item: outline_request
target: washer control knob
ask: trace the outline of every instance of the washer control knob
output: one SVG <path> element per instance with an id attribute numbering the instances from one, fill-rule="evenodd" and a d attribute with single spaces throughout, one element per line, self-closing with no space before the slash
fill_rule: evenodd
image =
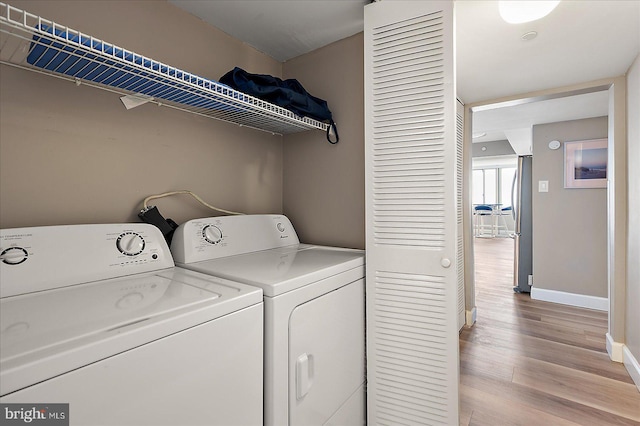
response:
<path id="1" fill-rule="evenodd" d="M 202 235 L 205 240 L 206 241 L 211 244 L 217 244 L 221 242 L 223 237 L 222 231 L 217 226 L 213 225 L 206 225 L 202 231 Z"/>
<path id="2" fill-rule="evenodd" d="M 125 232 L 120 235 L 116 241 L 116 245 L 119 251 L 123 254 L 127 256 L 135 256 L 143 252 L 145 246 L 145 242 L 141 235 L 134 232 Z"/>
<path id="3" fill-rule="evenodd" d="M 4 250 L 0 253 L 0 258 L 3 263 L 11 265 L 16 265 L 26 261 L 28 256 L 28 252 L 24 248 L 20 247 L 11 247 Z"/>

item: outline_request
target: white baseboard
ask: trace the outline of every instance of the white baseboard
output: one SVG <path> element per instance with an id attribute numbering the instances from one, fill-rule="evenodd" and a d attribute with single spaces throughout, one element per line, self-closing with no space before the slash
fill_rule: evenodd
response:
<path id="1" fill-rule="evenodd" d="M 542 289 L 535 286 L 531 288 L 531 299 L 557 303 L 586 308 L 603 311 L 609 311 L 609 303 L 608 298 L 591 296 L 564 292 L 554 290 Z"/>
<path id="2" fill-rule="evenodd" d="M 612 361 L 622 363 L 624 359 L 623 352 L 625 345 L 614 341 L 611 335 L 607 331 L 606 336 L 606 349 L 609 356 Z"/>
<path id="3" fill-rule="evenodd" d="M 626 368 L 639 391 L 640 391 L 640 365 L 626 345 L 623 345 L 623 355 L 625 368 Z"/>
<path id="4" fill-rule="evenodd" d="M 466 326 L 470 327 L 471 326 L 476 322 L 477 315 L 477 311 L 475 306 L 471 310 L 467 310 L 465 311 L 466 315 Z"/>

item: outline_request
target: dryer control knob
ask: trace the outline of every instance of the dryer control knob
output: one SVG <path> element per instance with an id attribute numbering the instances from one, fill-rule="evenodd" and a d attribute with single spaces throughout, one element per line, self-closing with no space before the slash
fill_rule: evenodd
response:
<path id="1" fill-rule="evenodd" d="M 206 225 L 203 229 L 202 234 L 203 238 L 209 243 L 213 244 L 217 244 L 221 242 L 223 235 L 221 229 L 214 225 Z"/>
<path id="2" fill-rule="evenodd" d="M 123 254 L 127 256 L 135 256 L 139 254 L 144 250 L 145 246 L 145 242 L 143 238 L 138 234 L 134 232 L 125 232 L 120 235 L 116 241 L 116 245 L 119 251 Z"/>
<path id="3" fill-rule="evenodd" d="M 3 263 L 11 265 L 16 265 L 26 261 L 28 256 L 28 252 L 24 248 L 20 247 L 11 247 L 4 250 L 0 253 L 0 258 Z"/>

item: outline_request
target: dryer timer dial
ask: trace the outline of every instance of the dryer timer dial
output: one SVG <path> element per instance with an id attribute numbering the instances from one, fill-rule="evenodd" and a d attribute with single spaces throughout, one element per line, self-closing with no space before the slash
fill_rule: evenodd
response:
<path id="1" fill-rule="evenodd" d="M 221 229 L 214 225 L 206 225 L 202 231 L 202 235 L 205 240 L 206 241 L 211 244 L 217 244 L 221 242 L 223 235 Z"/>
<path id="2" fill-rule="evenodd" d="M 145 242 L 141 235 L 134 232 L 125 232 L 120 235 L 116 241 L 116 245 L 119 251 L 123 254 L 127 256 L 135 256 L 143 252 L 145 246 Z"/>
<path id="3" fill-rule="evenodd" d="M 11 247 L 4 250 L 0 253 L 0 259 L 3 263 L 11 265 L 16 265 L 26 261 L 28 256 L 28 252 L 24 248 L 15 246 L 16 247 Z"/>

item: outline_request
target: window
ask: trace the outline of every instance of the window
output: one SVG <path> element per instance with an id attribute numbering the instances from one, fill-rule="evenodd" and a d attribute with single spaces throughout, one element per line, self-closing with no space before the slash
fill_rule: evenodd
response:
<path id="1" fill-rule="evenodd" d="M 501 204 L 503 208 L 511 205 L 511 197 L 512 185 L 516 172 L 516 167 L 499 167 L 495 168 L 488 168 L 474 169 L 472 177 L 472 204 Z"/>
<path id="2" fill-rule="evenodd" d="M 480 169 L 475 169 L 477 170 L 473 170 L 472 179 L 472 204 L 484 204 L 484 170 Z"/>
<path id="3" fill-rule="evenodd" d="M 499 202 L 502 203 L 502 208 L 512 206 L 512 190 L 513 186 L 514 179 L 516 175 L 517 168 L 514 167 L 500 168 L 500 195 Z M 515 190 L 513 196 L 516 197 Z M 515 204 L 515 199 L 513 201 Z"/>

